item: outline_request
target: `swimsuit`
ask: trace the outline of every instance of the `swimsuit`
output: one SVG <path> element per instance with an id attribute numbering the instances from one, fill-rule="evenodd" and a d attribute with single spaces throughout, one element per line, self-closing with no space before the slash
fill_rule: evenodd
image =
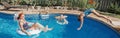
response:
<path id="1" fill-rule="evenodd" d="M 35 23 L 27 23 L 27 22 L 23 24 L 23 28 L 26 30 L 27 30 Z"/>
<path id="2" fill-rule="evenodd" d="M 89 15 L 89 14 L 93 12 L 91 11 L 95 9 L 94 8 L 90 8 L 84 11 L 85 16 Z"/>

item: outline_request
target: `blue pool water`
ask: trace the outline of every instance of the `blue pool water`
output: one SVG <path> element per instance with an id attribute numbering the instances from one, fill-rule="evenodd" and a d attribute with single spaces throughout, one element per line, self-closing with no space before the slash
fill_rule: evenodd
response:
<path id="1" fill-rule="evenodd" d="M 14 20 L 13 17 L 15 15 L 9 14 L 0 13 L 0 38 L 34 38 L 32 37 L 41 38 L 120 38 L 120 35 L 105 24 L 102 23 L 96 20 L 90 19 L 92 18 L 87 18 L 85 17 L 84 23 L 82 28 L 79 32 L 77 29 L 79 27 L 80 23 L 77 18 L 77 15 L 68 14 L 64 14 L 68 16 L 67 19 L 69 23 L 65 25 L 61 25 L 57 23 L 55 18 L 53 17 L 60 15 L 58 14 L 50 14 L 50 17 L 47 19 L 43 20 L 41 19 L 39 14 L 25 15 L 27 17 L 25 17 L 27 21 L 32 22 L 38 22 L 44 25 L 44 26 L 48 25 L 50 27 L 55 28 L 51 31 L 49 31 L 45 33 L 46 32 L 42 32 L 38 35 L 34 35 L 30 36 L 19 35 L 16 31 L 17 28 L 19 28 L 17 21 Z"/>

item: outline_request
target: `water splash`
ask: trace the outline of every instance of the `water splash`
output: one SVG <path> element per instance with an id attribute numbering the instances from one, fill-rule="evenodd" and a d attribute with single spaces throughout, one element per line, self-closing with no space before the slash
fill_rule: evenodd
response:
<path id="1" fill-rule="evenodd" d="M 19 14 L 15 12 L 14 16 L 14 20 L 17 20 L 18 15 Z"/>

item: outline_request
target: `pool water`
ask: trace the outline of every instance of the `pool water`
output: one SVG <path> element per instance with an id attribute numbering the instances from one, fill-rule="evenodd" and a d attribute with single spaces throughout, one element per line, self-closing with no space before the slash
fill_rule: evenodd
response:
<path id="1" fill-rule="evenodd" d="M 79 27 L 80 23 L 77 18 L 77 15 L 68 14 L 64 14 L 68 16 L 66 19 L 67 19 L 69 23 L 64 25 L 61 25 L 57 23 L 55 18 L 53 17 L 60 15 L 58 14 L 50 14 L 49 18 L 47 19 L 41 19 L 40 15 L 38 14 L 25 15 L 25 19 L 30 22 L 38 22 L 45 26 L 46 26 L 47 24 L 50 29 L 52 26 L 53 30 L 52 31 L 44 32 L 39 33 L 41 34 L 29 36 L 23 35 L 21 35 L 16 32 L 17 28 L 19 28 L 17 21 L 13 19 L 13 16 L 15 15 L 9 14 L 0 13 L 0 38 L 120 38 L 120 35 L 115 31 L 109 27 L 107 25 L 100 22 L 96 20 L 94 20 L 90 18 L 85 17 L 84 23 L 82 29 L 78 31 L 77 28 Z"/>

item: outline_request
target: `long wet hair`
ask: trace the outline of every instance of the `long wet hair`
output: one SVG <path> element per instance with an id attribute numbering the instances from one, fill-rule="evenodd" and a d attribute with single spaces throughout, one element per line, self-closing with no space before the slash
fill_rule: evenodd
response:
<path id="1" fill-rule="evenodd" d="M 80 19 L 82 14 L 83 14 L 82 12 L 79 16 L 78 14 L 78 21 L 82 20 Z"/>
<path id="2" fill-rule="evenodd" d="M 22 14 L 23 16 L 23 11 L 21 14 L 20 12 L 17 18 L 17 20 L 19 20 L 21 16 Z"/>

